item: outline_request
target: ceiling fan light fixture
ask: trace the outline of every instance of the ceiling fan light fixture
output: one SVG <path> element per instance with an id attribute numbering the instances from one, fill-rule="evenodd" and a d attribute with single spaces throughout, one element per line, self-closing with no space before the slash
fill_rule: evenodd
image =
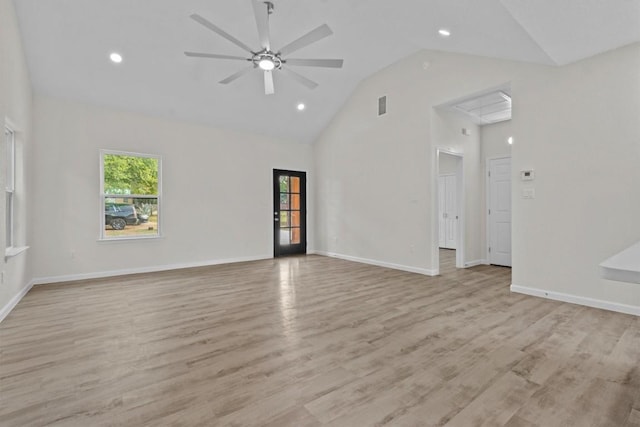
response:
<path id="1" fill-rule="evenodd" d="M 123 59 L 121 55 L 120 54 L 116 52 L 112 52 L 110 55 L 110 59 L 113 63 L 117 63 L 117 64 L 121 63 Z"/>
<path id="2" fill-rule="evenodd" d="M 302 111 L 306 108 L 305 104 L 303 103 L 299 103 L 297 106 L 297 110 Z"/>
<path id="3" fill-rule="evenodd" d="M 259 68 L 260 68 L 265 71 L 269 71 L 273 70 L 276 66 L 274 62 L 269 58 L 262 58 L 258 63 Z"/>

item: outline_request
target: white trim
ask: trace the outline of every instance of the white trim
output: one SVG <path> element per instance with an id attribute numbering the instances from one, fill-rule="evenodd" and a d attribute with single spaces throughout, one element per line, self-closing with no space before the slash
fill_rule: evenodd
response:
<path id="1" fill-rule="evenodd" d="M 19 255 L 19 254 L 24 252 L 29 249 L 29 246 L 22 246 L 20 247 L 10 247 L 6 248 L 5 253 L 5 259 L 13 257 Z"/>
<path id="2" fill-rule="evenodd" d="M 34 285 L 36 283 L 32 280 L 17 293 L 14 297 L 9 300 L 5 306 L 0 309 L 0 322 L 2 322 L 9 314 L 21 300 L 31 289 Z"/>
<path id="3" fill-rule="evenodd" d="M 601 309 L 640 316 L 640 306 L 635 306 L 608 301 L 595 299 L 557 292 L 535 288 L 525 287 L 512 284 L 510 287 L 511 292 L 549 299 L 559 301 L 580 305 Z"/>
<path id="4" fill-rule="evenodd" d="M 185 263 L 181 263 L 117 270 L 113 270 L 100 272 L 46 277 L 35 278 L 32 284 L 39 285 L 43 285 L 64 282 L 112 277 L 125 275 L 166 271 L 209 266 L 262 260 L 269 259 L 273 259 L 273 255 L 262 255 L 224 259 Z"/>
<path id="5" fill-rule="evenodd" d="M 481 265 L 487 265 L 488 263 L 489 262 L 485 259 L 480 259 L 482 260 L 477 260 L 466 262 L 465 263 L 465 268 L 467 268 L 476 266 Z"/>
<path id="6" fill-rule="evenodd" d="M 464 159 L 464 154 L 445 147 L 436 147 L 435 152 L 434 160 L 432 164 L 432 172 L 431 180 L 432 186 L 431 197 L 432 215 L 432 265 L 438 269 L 429 271 L 439 271 L 439 219 L 438 215 L 439 209 L 438 186 L 439 168 L 439 158 L 442 153 L 458 157 L 460 160 L 457 166 L 457 185 L 456 183 L 457 197 L 458 221 L 456 233 L 457 242 L 456 247 L 456 268 L 464 268 L 465 264 L 464 260 L 465 254 L 465 202 Z"/>
<path id="7" fill-rule="evenodd" d="M 439 274 L 438 270 L 432 270 L 416 267 L 409 266 L 381 261 L 363 258 L 347 255 L 323 251 L 315 251 L 315 254 L 349 261 L 372 265 L 394 269 L 429 276 L 435 276 Z"/>

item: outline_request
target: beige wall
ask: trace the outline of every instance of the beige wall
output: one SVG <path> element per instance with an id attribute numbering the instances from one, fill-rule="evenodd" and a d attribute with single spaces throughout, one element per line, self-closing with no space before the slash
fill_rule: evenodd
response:
<path id="1" fill-rule="evenodd" d="M 536 76 L 514 91 L 514 111 L 513 128 L 515 141 L 512 150 L 514 176 L 513 249 L 513 284 L 519 286 L 640 307 L 640 288 L 637 284 L 608 282 L 600 278 L 598 265 L 606 259 L 640 240 L 640 42 L 632 45 L 557 69 L 549 76 Z M 517 176 L 522 169 L 535 169 L 536 180 L 532 183 L 523 183 Z M 536 199 L 523 200 L 521 190 L 529 185 L 535 186 Z"/>
<path id="2" fill-rule="evenodd" d="M 507 143 L 507 139 L 513 134 L 512 123 L 510 119 L 499 123 L 484 125 L 480 127 L 481 149 L 481 156 L 483 160 L 491 158 L 510 157 L 511 155 L 511 146 Z"/>
<path id="3" fill-rule="evenodd" d="M 31 133 L 32 121 L 32 95 L 28 71 L 19 35 L 17 21 L 12 0 L 0 0 L 0 121 L 4 127 L 5 118 L 9 119 L 15 127 L 16 155 L 17 160 L 16 177 L 15 215 L 14 213 L 16 243 L 21 246 L 32 244 L 30 221 L 34 216 L 31 203 L 32 187 L 31 173 L 32 169 L 33 142 Z M 4 276 L 3 283 L 0 283 L 0 321 L 31 283 L 32 252 L 28 251 L 11 258 L 1 257 L 0 270 Z M 4 200 L 0 204 L 0 254 L 4 255 L 6 239 L 5 232 L 6 211 Z M 3 136 L 1 141 L 0 158 L 0 188 L 5 189 L 6 156 Z"/>
<path id="4" fill-rule="evenodd" d="M 308 171 L 308 188 L 313 188 L 313 175 L 310 145 L 275 140 L 253 134 L 234 132 L 48 98 L 36 97 L 35 110 L 36 114 L 35 133 L 37 145 L 35 188 L 35 209 L 46 213 L 47 221 L 35 220 L 34 252 L 36 278 L 46 281 L 100 274 L 257 258 L 270 258 L 273 254 L 273 223 L 272 172 L 274 168 Z M 121 150 L 162 156 L 162 239 L 109 242 L 98 241 L 101 212 L 99 192 L 99 149 Z M 309 194 L 308 240 L 310 250 L 313 246 L 313 196 Z"/>
<path id="5" fill-rule="evenodd" d="M 593 299 L 618 307 L 625 304 L 640 308 L 640 286 L 608 282 L 600 278 L 598 268 L 600 262 L 640 239 L 640 197 L 636 197 L 640 180 L 640 78 L 640 44 L 636 44 L 561 68 L 550 67 L 437 52 L 421 51 L 376 74 L 362 83 L 315 144 L 317 179 L 317 247 L 322 251 L 358 259 L 372 260 L 426 273 L 435 269 L 433 251 L 437 238 L 434 214 L 435 199 L 433 158 L 437 141 L 438 114 L 433 113 L 435 107 L 464 96 L 510 83 L 513 96 L 513 118 L 510 124 L 516 142 L 511 149 L 514 175 L 513 198 L 513 285 L 549 293 L 551 297 L 576 296 L 579 302 L 588 304 Z M 536 199 L 526 200 L 521 197 L 523 187 L 530 185 L 516 179 L 520 169 L 536 169 Z M 382 95 L 387 95 L 389 113 L 381 118 L 375 115 L 375 100 Z M 479 238 L 477 252 L 482 256 L 484 238 Z M 465 261 L 474 261 L 471 249 Z M 477 179 L 483 182 L 485 178 L 478 172 Z M 412 184 L 400 187 L 397 182 Z"/>
<path id="6" fill-rule="evenodd" d="M 439 106 L 472 94 L 508 84 L 519 74 L 548 73 L 552 68 L 471 56 L 428 51 L 421 51 L 379 72 L 362 82 L 314 145 L 317 175 L 317 248 L 324 252 L 390 264 L 429 274 L 437 271 L 437 222 L 435 180 L 435 153 L 438 146 L 452 146 L 446 138 L 461 135 L 459 125 L 448 129 L 442 115 L 446 114 Z M 453 144 L 469 152 L 465 154 L 465 177 L 472 181 L 466 191 L 473 197 L 481 198 L 477 186 L 480 165 L 479 130 L 472 130 L 472 144 Z M 469 239 L 464 261 L 473 262 L 481 258 L 480 230 L 472 230 L 478 236 Z M 387 96 L 388 114 L 381 117 L 376 116 L 376 99 L 383 95 Z M 476 208 L 466 216 L 478 221 L 480 206 L 475 201 L 466 205 Z M 402 188 L 393 184 L 397 181 L 411 184 Z"/>

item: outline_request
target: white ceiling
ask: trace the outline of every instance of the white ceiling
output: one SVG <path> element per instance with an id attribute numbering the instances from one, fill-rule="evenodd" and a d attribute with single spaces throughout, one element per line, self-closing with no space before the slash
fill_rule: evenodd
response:
<path id="1" fill-rule="evenodd" d="M 302 142 L 312 142 L 336 113 L 359 82 L 376 71 L 421 49 L 432 49 L 553 65 L 562 65 L 640 40 L 640 0 L 273 0 L 276 12 L 270 17 L 272 46 L 275 50 L 323 23 L 332 27 L 334 35 L 295 53 L 300 58 L 345 58 L 344 69 L 296 67 L 296 71 L 319 83 L 319 88 L 311 90 L 275 72 L 276 95 L 264 96 L 262 75 L 257 70 L 226 86 L 217 82 L 245 66 L 242 62 L 184 57 L 184 50 L 241 55 L 242 50 L 188 18 L 191 13 L 198 13 L 250 46 L 260 46 L 250 0 L 14 0 L 35 92 L 101 105 L 252 132 Z M 125 61 L 117 66 L 109 62 L 108 56 L 111 51 L 120 51 Z M 450 29 L 453 35 L 446 40 L 438 36 L 437 31 L 443 27 Z M 300 113 L 295 107 L 300 102 L 307 103 L 307 109 Z"/>

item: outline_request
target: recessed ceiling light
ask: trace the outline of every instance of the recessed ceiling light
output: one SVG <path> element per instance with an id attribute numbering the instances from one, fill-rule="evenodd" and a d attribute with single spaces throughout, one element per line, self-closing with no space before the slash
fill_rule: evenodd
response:
<path id="1" fill-rule="evenodd" d="M 508 144 L 511 145 L 513 144 L 513 137 L 509 137 L 507 140 Z"/>
<path id="2" fill-rule="evenodd" d="M 297 105 L 297 109 L 300 111 L 303 111 L 306 107 L 304 103 L 300 103 Z"/>
<path id="3" fill-rule="evenodd" d="M 121 55 L 115 52 L 114 52 L 110 54 L 110 60 L 115 63 L 121 63 L 123 59 Z"/>
<path id="4" fill-rule="evenodd" d="M 442 28 L 441 30 L 440 28 L 438 32 L 440 36 L 444 37 L 448 37 L 452 34 L 451 33 L 448 29 Z"/>

